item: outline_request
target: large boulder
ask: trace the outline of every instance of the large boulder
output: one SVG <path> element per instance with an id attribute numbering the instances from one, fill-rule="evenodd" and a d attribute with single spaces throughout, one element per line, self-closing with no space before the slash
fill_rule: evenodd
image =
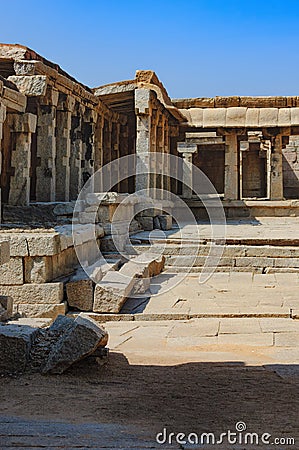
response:
<path id="1" fill-rule="evenodd" d="M 59 316 L 47 332 L 52 333 L 59 337 L 52 344 L 43 368 L 43 373 L 61 374 L 74 363 L 82 359 L 91 354 L 100 347 L 105 347 L 108 340 L 108 336 L 107 332 L 85 314 L 81 313 L 75 320 L 65 317 L 62 320 Z"/>

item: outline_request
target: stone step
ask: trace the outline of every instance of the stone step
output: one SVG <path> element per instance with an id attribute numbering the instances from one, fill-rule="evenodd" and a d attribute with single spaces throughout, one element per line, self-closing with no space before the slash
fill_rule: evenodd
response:
<path id="1" fill-rule="evenodd" d="M 221 266 L 222 265 L 215 267 L 211 267 L 212 271 L 219 272 L 252 272 L 261 274 L 266 273 L 299 273 L 299 268 L 291 268 L 269 267 L 258 267 L 246 266 L 242 267 L 238 266 L 239 267 Z M 163 271 L 167 271 L 177 273 L 201 273 L 203 266 L 195 266 L 191 267 L 185 266 L 170 266 L 166 265 Z"/>
<path id="2" fill-rule="evenodd" d="M 92 312 L 84 313 L 94 320 L 99 323 L 126 321 L 151 321 L 174 320 L 189 320 L 197 318 L 290 318 L 297 320 L 299 316 L 292 315 L 292 311 L 278 311 L 274 312 L 269 310 L 264 312 L 233 312 L 229 311 L 225 312 L 212 312 L 214 313 L 207 312 L 190 314 L 184 313 L 139 313 L 135 314 L 109 313 L 98 313 Z M 80 312 L 73 312 L 75 311 L 67 313 L 67 316 L 74 318 L 78 316 Z"/>
<path id="3" fill-rule="evenodd" d="M 224 245 L 222 257 L 261 257 L 284 258 L 299 258 L 299 247 L 295 246 L 252 245 Z M 184 255 L 188 256 L 197 254 L 199 256 L 207 256 L 212 248 L 218 250 L 218 246 L 206 244 L 192 245 L 185 244 L 180 246 L 172 244 L 151 245 L 147 244 L 148 245 L 133 245 L 133 248 L 139 253 L 143 253 L 150 250 L 153 253 L 168 255 Z M 126 250 L 130 250 L 128 246 Z M 221 250 L 220 246 L 219 250 Z"/>

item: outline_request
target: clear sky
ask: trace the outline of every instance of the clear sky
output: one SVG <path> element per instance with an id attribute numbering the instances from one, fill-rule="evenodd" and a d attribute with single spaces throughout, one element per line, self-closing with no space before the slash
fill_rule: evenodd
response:
<path id="1" fill-rule="evenodd" d="M 299 0 L 197 0 L 162 0 L 138 1 L 54 0 L 50 1 L 36 0 L 0 0 L 0 42 L 22 44 L 32 48 L 45 57 L 55 62 L 81 82 L 93 87 L 112 82 L 133 78 L 136 69 L 151 69 L 155 71 L 167 89 L 171 97 L 195 97 L 221 95 L 299 95 Z"/>

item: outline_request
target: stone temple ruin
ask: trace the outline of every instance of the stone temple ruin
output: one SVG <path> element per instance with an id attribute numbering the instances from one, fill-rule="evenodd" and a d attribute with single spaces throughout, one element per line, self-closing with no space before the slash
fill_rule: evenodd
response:
<path id="1" fill-rule="evenodd" d="M 228 219 L 276 216 L 287 217 L 299 216 L 299 97 L 230 97 L 170 99 L 163 85 L 153 71 L 137 71 L 135 78 L 91 89 L 78 82 L 59 67 L 28 48 L 20 45 L 0 44 L 0 143 L 1 147 L 0 306 L 0 320 L 7 320 L 9 316 L 53 319 L 69 311 L 94 313 L 99 318 L 120 313 L 127 299 L 135 293 L 144 293 L 148 288 L 148 279 L 162 271 L 164 266 L 170 267 L 176 251 L 174 246 L 165 246 L 164 255 L 154 256 L 145 262 L 140 254 L 135 261 L 124 262 L 113 246 L 111 223 L 116 209 L 130 194 L 130 199 L 123 208 L 124 222 L 127 210 L 134 215 L 134 192 L 151 188 L 168 191 L 184 200 L 198 221 L 206 219 L 205 206 L 191 190 L 194 174 L 191 163 L 205 174 L 214 185 Z M 94 264 L 95 257 L 90 241 L 95 238 L 88 231 L 88 212 L 97 214 L 95 239 L 106 258 L 97 273 L 96 283 L 81 269 L 74 246 L 72 231 L 72 219 L 76 200 L 85 183 L 102 167 L 126 155 L 137 155 L 146 166 L 148 154 L 162 154 L 163 175 L 145 175 L 143 165 L 136 164 L 135 175 L 119 181 L 103 198 L 103 189 L 98 187 L 86 208 L 87 220 L 80 220 L 74 226 L 88 265 Z M 217 270 L 255 271 L 299 271 L 298 240 L 273 243 L 269 235 L 264 241 L 243 240 L 227 242 Z M 149 246 L 149 238 L 138 240 L 138 233 L 155 229 L 170 230 L 172 226 L 171 214 L 154 207 L 134 217 L 130 222 L 130 233 L 141 248 Z M 202 241 L 199 246 L 194 270 L 200 270 L 207 253 L 207 241 Z M 180 163 L 175 167 L 169 167 L 163 155 L 177 156 Z M 99 209 L 97 203 L 100 195 L 102 200 Z M 181 264 L 182 273 L 186 264 Z"/>

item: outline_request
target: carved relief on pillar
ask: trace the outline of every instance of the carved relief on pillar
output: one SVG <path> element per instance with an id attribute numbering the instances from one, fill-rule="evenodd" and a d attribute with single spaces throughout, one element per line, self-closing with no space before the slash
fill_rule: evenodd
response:
<path id="1" fill-rule="evenodd" d="M 149 155 L 151 148 L 151 91 L 147 89 L 141 88 L 134 91 L 135 99 L 136 127 L 136 153 L 137 157 L 136 172 L 136 181 L 135 183 L 136 191 L 150 188 L 150 177 L 148 172 L 150 171 L 149 164 Z"/>
<path id="2" fill-rule="evenodd" d="M 82 129 L 82 156 L 81 167 L 82 173 L 81 177 L 82 183 L 82 187 L 93 174 L 94 173 L 95 151 L 95 137 L 97 118 L 97 112 L 89 108 L 86 108 L 83 116 Z"/>
<path id="3" fill-rule="evenodd" d="M 76 200 L 79 193 L 83 185 L 82 174 L 83 147 L 82 136 L 82 128 L 83 118 L 85 107 L 77 102 L 76 102 L 73 113 L 71 119 L 71 142 L 70 165 L 70 200 Z"/>

